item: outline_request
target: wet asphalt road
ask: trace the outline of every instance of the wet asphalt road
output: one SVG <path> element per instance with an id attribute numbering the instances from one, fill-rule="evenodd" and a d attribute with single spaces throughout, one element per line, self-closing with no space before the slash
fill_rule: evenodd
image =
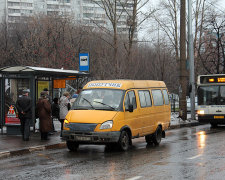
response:
<path id="1" fill-rule="evenodd" d="M 90 179 L 101 180 L 136 180 L 140 179 L 155 180 L 167 179 L 178 180 L 186 179 L 209 180 L 207 179 L 220 180 L 225 179 L 225 126 L 211 129 L 209 124 L 190 128 L 184 128 L 167 131 L 167 138 L 162 140 L 160 146 L 146 146 L 144 138 L 141 138 L 133 140 L 133 147 L 127 152 L 109 151 L 105 151 L 105 146 L 87 145 L 82 145 L 77 152 L 70 152 L 66 149 L 50 150 L 36 152 L 27 155 L 12 157 L 0 160 L 0 179 L 44 179 L 86 180 Z"/>

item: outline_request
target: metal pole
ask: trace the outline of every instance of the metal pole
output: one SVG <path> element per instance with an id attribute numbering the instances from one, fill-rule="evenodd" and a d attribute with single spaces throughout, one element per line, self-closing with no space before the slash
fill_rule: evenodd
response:
<path id="1" fill-rule="evenodd" d="M 0 92 L 0 99 L 1 97 L 0 106 L 1 106 L 0 111 L 0 118 L 1 132 L 2 136 L 3 134 L 3 119 L 5 114 L 4 113 L 4 109 L 3 111 L 4 107 L 3 100 L 5 96 L 4 96 L 3 92 L 4 94 L 4 89 L 3 91 L 4 87 L 3 82 L 3 77 L 1 74 L 0 79 L 0 89 L 1 87 Z"/>
<path id="2" fill-rule="evenodd" d="M 195 83 L 194 66 L 194 59 L 193 46 L 193 42 L 192 25 L 192 0 L 188 0 L 188 34 L 189 50 L 189 54 L 190 70 L 190 77 L 191 93 L 190 101 L 191 103 L 191 119 L 195 119 Z"/>

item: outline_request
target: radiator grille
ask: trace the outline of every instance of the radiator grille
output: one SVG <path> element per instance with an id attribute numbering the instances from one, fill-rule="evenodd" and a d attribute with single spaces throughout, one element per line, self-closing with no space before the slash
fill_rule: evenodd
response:
<path id="1" fill-rule="evenodd" d="M 98 124 L 88 123 L 70 123 L 69 127 L 70 129 L 71 130 L 77 132 L 93 132 L 95 128 L 97 125 Z"/>

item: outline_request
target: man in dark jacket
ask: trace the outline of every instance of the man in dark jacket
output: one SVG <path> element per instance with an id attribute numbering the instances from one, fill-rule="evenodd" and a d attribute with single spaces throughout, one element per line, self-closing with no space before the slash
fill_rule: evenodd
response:
<path id="1" fill-rule="evenodd" d="M 23 95 L 17 99 L 16 105 L 18 112 L 19 117 L 21 125 L 21 132 L 24 141 L 29 141 L 30 131 L 30 122 L 32 118 L 32 111 L 31 106 L 32 108 L 32 102 L 30 97 L 28 97 L 29 89 L 25 90 L 23 90 Z"/>

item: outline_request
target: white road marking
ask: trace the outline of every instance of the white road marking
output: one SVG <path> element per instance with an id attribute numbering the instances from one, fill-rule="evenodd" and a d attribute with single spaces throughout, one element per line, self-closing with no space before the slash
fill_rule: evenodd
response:
<path id="1" fill-rule="evenodd" d="M 186 159 L 191 159 L 189 160 L 194 159 L 195 159 L 201 156 L 202 156 L 202 154 L 198 154 L 200 155 L 197 155 Z"/>
<path id="2" fill-rule="evenodd" d="M 133 177 L 125 180 L 137 180 L 141 178 L 143 176 L 137 176 Z"/>

